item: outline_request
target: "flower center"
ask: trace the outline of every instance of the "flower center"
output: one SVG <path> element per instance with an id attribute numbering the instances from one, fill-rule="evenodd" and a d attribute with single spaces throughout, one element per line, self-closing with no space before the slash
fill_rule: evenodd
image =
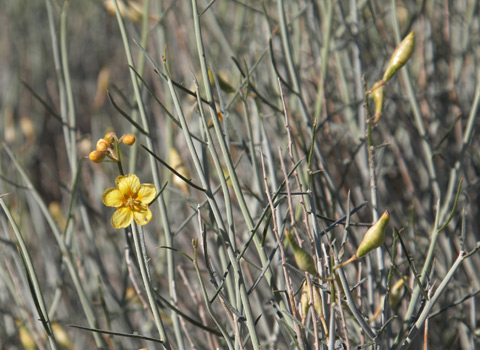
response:
<path id="1" fill-rule="evenodd" d="M 138 211 L 141 204 L 141 202 L 137 200 L 130 194 L 127 198 L 126 196 L 126 201 L 125 206 L 130 208 L 133 211 L 137 210 Z"/>

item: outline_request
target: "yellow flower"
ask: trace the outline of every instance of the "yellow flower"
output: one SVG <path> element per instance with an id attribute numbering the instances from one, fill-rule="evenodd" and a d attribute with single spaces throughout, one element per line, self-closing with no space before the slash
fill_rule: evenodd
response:
<path id="1" fill-rule="evenodd" d="M 109 188 L 103 193 L 102 200 L 105 205 L 111 207 L 116 207 L 117 211 L 113 215 L 111 219 L 112 225 L 117 229 L 129 226 L 134 218 L 138 225 L 145 225 L 151 220 L 152 214 L 148 206 L 156 196 L 156 189 L 154 185 L 150 184 L 140 184 L 140 181 L 136 175 L 130 174 L 131 175 L 119 176 L 115 179 L 116 188 Z"/>

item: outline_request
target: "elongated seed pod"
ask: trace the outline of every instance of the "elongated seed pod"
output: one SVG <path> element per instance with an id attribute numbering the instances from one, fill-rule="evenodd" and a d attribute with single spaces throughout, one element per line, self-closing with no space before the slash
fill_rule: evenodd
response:
<path id="1" fill-rule="evenodd" d="M 396 48 L 391 57 L 388 65 L 383 76 L 383 81 L 385 82 L 389 81 L 398 70 L 405 65 L 405 64 L 411 56 L 414 50 L 415 44 L 415 35 L 414 31 L 411 31 Z"/>
<path id="2" fill-rule="evenodd" d="M 404 287 L 404 279 L 400 279 L 391 287 L 389 297 L 389 302 L 391 307 L 394 308 L 399 304 L 403 295 Z"/>
<path id="3" fill-rule="evenodd" d="M 317 275 L 317 273 L 314 260 L 311 255 L 301 248 L 296 242 L 290 231 L 286 231 L 286 238 L 292 249 L 293 250 L 294 258 L 298 268 L 303 271 L 306 271 L 313 275 Z"/>
<path id="4" fill-rule="evenodd" d="M 170 148 L 170 166 L 174 169 L 180 174 L 186 178 L 190 178 L 190 173 L 184 164 L 178 152 L 175 148 Z M 172 183 L 177 187 L 182 189 L 185 194 L 189 195 L 189 189 L 187 183 L 177 176 L 173 174 L 172 177 Z"/>
<path id="5" fill-rule="evenodd" d="M 372 98 L 375 103 L 375 112 L 373 120 L 373 124 L 376 124 L 379 120 L 382 114 L 384 105 L 384 85 L 382 81 L 377 81 L 379 82 L 375 83 L 371 90 L 371 94 Z"/>
<path id="6" fill-rule="evenodd" d="M 302 313 L 302 323 L 304 323 L 306 319 L 307 315 L 310 305 L 309 301 L 310 301 L 308 290 L 308 287 L 306 283 L 305 282 L 302 288 L 302 292 L 300 300 L 300 302 Z"/>
<path id="7" fill-rule="evenodd" d="M 374 249 L 380 247 L 383 243 L 385 239 L 385 234 L 386 228 L 390 220 L 390 215 L 388 210 L 386 210 L 375 224 L 369 228 L 365 234 L 363 239 L 357 250 L 356 254 L 357 258 L 363 257 L 364 256 Z"/>

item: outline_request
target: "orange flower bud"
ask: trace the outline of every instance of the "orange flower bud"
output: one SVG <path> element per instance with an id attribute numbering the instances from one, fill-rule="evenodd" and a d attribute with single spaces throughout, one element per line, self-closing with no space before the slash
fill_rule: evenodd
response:
<path id="1" fill-rule="evenodd" d="M 101 163 L 104 159 L 105 157 L 105 153 L 98 150 L 94 150 L 96 151 L 92 151 L 89 155 L 89 159 L 93 162 L 97 163 Z"/>
<path id="2" fill-rule="evenodd" d="M 385 82 L 389 81 L 398 70 L 405 65 L 405 64 L 411 56 L 414 50 L 415 44 L 415 34 L 412 30 L 396 48 L 391 57 L 388 65 L 386 69 L 383 77 L 383 81 Z"/>
<path id="3" fill-rule="evenodd" d="M 121 141 L 128 146 L 132 146 L 135 143 L 136 139 L 134 135 L 132 134 L 126 134 L 122 136 Z"/>
<path id="4" fill-rule="evenodd" d="M 113 144 L 113 143 L 117 138 L 115 133 L 113 132 L 109 132 L 105 134 L 104 138 L 108 143 Z"/>
<path id="5" fill-rule="evenodd" d="M 381 246 L 385 239 L 385 234 L 386 228 L 390 220 L 390 215 L 387 209 L 382 215 L 378 221 L 366 232 L 363 239 L 358 248 L 356 254 L 357 259 L 366 255 L 372 250 Z"/>
<path id="6" fill-rule="evenodd" d="M 112 145 L 104 139 L 100 139 L 97 141 L 96 148 L 97 150 L 101 152 L 104 152 Z"/>

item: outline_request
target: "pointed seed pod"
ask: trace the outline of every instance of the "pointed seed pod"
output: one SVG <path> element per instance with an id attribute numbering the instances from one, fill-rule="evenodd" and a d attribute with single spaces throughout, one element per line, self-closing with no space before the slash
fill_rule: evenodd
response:
<path id="1" fill-rule="evenodd" d="M 322 304 L 321 302 L 321 298 L 317 288 L 314 286 L 313 288 L 314 302 L 313 302 L 315 310 L 319 316 L 320 315 L 323 314 Z"/>
<path id="2" fill-rule="evenodd" d="M 379 82 L 375 83 L 371 90 L 371 94 L 372 98 L 375 103 L 375 112 L 373 122 L 373 124 L 376 124 L 380 118 L 382 114 L 384 105 L 384 86 L 382 81 L 377 81 Z"/>
<path id="3" fill-rule="evenodd" d="M 236 91 L 236 89 L 232 87 L 228 81 L 224 78 L 223 79 L 222 75 L 217 72 L 216 71 L 215 75 L 219 84 L 219 87 L 224 91 L 228 93 L 232 93 Z M 213 71 L 212 71 L 209 67 L 208 72 L 209 81 L 212 86 L 215 86 L 215 79 Z"/>
<path id="4" fill-rule="evenodd" d="M 178 151 L 174 148 L 171 148 L 169 154 L 170 160 L 170 164 L 172 168 L 186 178 L 190 178 L 190 172 L 185 166 Z M 172 183 L 177 187 L 183 190 L 184 193 L 188 195 L 189 193 L 189 189 L 187 183 L 179 177 L 173 174 L 172 175 Z"/>
<path id="5" fill-rule="evenodd" d="M 406 63 L 411 56 L 414 50 L 415 44 L 415 35 L 414 31 L 411 31 L 396 48 L 391 57 L 388 65 L 386 69 L 383 77 L 383 81 L 387 82 L 391 79 L 396 72 Z"/>
<path id="6" fill-rule="evenodd" d="M 60 348 L 67 349 L 72 349 L 74 348 L 73 343 L 71 339 L 68 335 L 64 329 L 58 322 L 55 322 L 51 324 L 54 335 L 55 335 L 55 339 L 58 345 L 60 345 Z"/>
<path id="7" fill-rule="evenodd" d="M 372 226 L 368 230 L 365 234 L 363 239 L 358 248 L 356 253 L 357 259 L 364 256 L 374 249 L 380 247 L 383 243 L 385 239 L 385 234 L 386 228 L 390 220 L 390 215 L 387 209 L 382 215 L 378 221 Z"/>
<path id="8" fill-rule="evenodd" d="M 302 313 L 302 323 L 306 323 L 305 322 L 310 305 L 309 295 L 308 291 L 308 287 L 306 283 L 305 282 L 302 288 L 302 292 L 300 300 L 300 302 Z"/>
<path id="9" fill-rule="evenodd" d="M 389 298 L 389 302 L 391 307 L 394 308 L 399 304 L 403 295 L 404 287 L 404 279 L 400 279 L 392 286 L 390 291 Z"/>
<path id="10" fill-rule="evenodd" d="M 317 273 L 314 260 L 310 254 L 309 254 L 297 244 L 295 240 L 290 231 L 286 231 L 286 237 L 287 241 L 290 245 L 293 251 L 295 261 L 297 266 L 300 270 L 308 272 L 313 275 L 317 275 Z"/>

